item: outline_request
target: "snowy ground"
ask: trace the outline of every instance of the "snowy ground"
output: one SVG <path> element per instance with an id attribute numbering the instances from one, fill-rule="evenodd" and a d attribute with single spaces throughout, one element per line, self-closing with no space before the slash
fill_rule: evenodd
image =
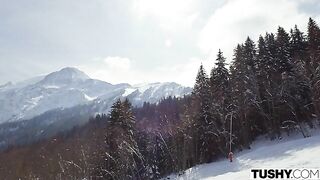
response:
<path id="1" fill-rule="evenodd" d="M 307 138 L 303 138 L 298 134 L 289 138 L 285 138 L 281 140 L 271 141 L 261 138 L 254 143 L 251 150 L 247 150 L 239 153 L 235 153 L 235 160 L 232 164 L 225 159 L 218 162 L 197 166 L 186 170 L 182 176 L 172 175 L 164 179 L 191 180 L 248 180 L 250 177 L 250 168 L 316 168 L 320 169 L 320 138 L 319 129 L 313 133 L 312 137 Z"/>

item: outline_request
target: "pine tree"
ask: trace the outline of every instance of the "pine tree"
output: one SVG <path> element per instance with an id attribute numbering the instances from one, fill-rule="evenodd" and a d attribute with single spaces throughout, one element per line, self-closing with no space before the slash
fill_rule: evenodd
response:
<path id="1" fill-rule="evenodd" d="M 260 64 L 257 58 L 256 50 L 254 42 L 248 37 L 244 45 L 238 45 L 236 49 L 235 48 L 234 59 L 230 70 L 231 72 L 232 92 L 233 100 L 232 104 L 234 105 L 236 114 L 236 121 L 234 121 L 235 132 L 237 137 L 240 144 L 246 148 L 250 148 L 249 144 L 253 139 L 256 134 L 262 133 L 263 124 L 261 112 L 261 99 L 259 89 L 258 76 L 260 72 L 258 68 Z"/>
<path id="2" fill-rule="evenodd" d="M 230 87 L 229 83 L 230 76 L 227 68 L 226 67 L 226 60 L 222 53 L 220 49 L 219 50 L 215 65 L 217 66 L 213 68 L 211 72 L 210 80 L 210 84 L 212 91 L 213 97 L 218 104 L 222 107 L 222 112 L 225 117 L 227 109 L 228 103 L 230 99 Z"/>
<path id="3" fill-rule="evenodd" d="M 234 51 L 234 59 L 232 63 L 231 69 L 232 95 L 232 104 L 234 105 L 234 109 L 236 117 L 236 121 L 233 121 L 234 127 L 234 132 L 239 139 L 239 144 L 246 146 L 244 147 L 249 147 L 249 128 L 248 123 L 246 117 L 246 113 L 248 106 L 246 102 L 247 97 L 246 96 L 246 92 L 250 92 L 251 91 L 247 91 L 248 83 L 246 74 L 247 74 L 248 67 L 245 61 L 244 56 L 244 45 L 238 45 L 236 49 Z"/>
<path id="4" fill-rule="evenodd" d="M 141 179 L 139 172 L 143 168 L 142 163 L 142 158 L 135 139 L 136 138 L 135 129 L 135 122 L 134 117 L 131 110 L 131 106 L 128 100 L 125 100 L 123 103 L 119 98 L 113 105 L 111 109 L 110 118 L 107 125 L 106 144 L 107 152 L 106 150 L 105 156 L 106 166 L 103 170 L 104 177 L 107 179 Z"/>
<path id="5" fill-rule="evenodd" d="M 283 74 L 282 90 L 281 95 L 282 93 L 282 101 L 285 106 L 280 110 L 283 112 L 288 112 L 287 116 L 282 116 L 282 120 L 281 124 L 283 129 L 287 129 L 288 134 L 290 130 L 299 130 L 305 138 L 307 135 L 302 128 L 302 122 L 311 118 L 304 114 L 310 113 L 310 109 L 308 107 L 311 102 L 310 89 L 304 78 L 297 73 L 301 74 L 296 66 L 292 75 L 289 75 L 286 73 Z"/>
<path id="6" fill-rule="evenodd" d="M 281 89 L 280 85 L 281 83 L 281 75 L 277 56 L 278 54 L 278 48 L 275 35 L 272 33 L 268 34 L 268 32 L 265 37 L 266 42 L 267 54 L 266 58 L 268 59 L 268 67 L 266 70 L 268 73 L 268 79 L 266 83 L 267 85 L 266 93 L 267 97 L 267 108 L 269 124 L 270 124 L 269 129 L 269 134 L 271 138 L 272 139 L 276 137 L 276 136 L 280 137 L 280 126 L 279 117 L 280 119 L 279 110 L 279 104 L 281 100 L 281 93 L 280 95 Z"/>
<path id="7" fill-rule="evenodd" d="M 272 126 L 271 122 L 272 120 L 271 108 L 272 96 L 270 96 L 272 80 L 271 81 L 272 71 L 272 59 L 268 50 L 268 45 L 265 39 L 261 36 L 260 35 L 258 42 L 257 56 L 256 63 L 256 71 L 257 77 L 258 89 L 260 96 L 260 105 L 258 109 L 259 109 L 260 114 L 262 114 L 263 118 L 263 120 L 260 125 L 262 132 L 268 132 Z"/>
<path id="8" fill-rule="evenodd" d="M 320 63 L 320 31 L 319 27 L 315 21 L 311 18 L 309 19 L 308 28 L 308 43 L 309 59 L 310 57 L 313 72 L 316 70 Z"/>
<path id="9" fill-rule="evenodd" d="M 291 53 L 290 53 L 293 58 L 293 63 L 295 64 L 303 62 L 304 63 L 306 59 L 307 42 L 305 37 L 303 33 L 298 28 L 296 24 L 293 30 L 292 28 L 290 32 L 291 36 L 290 42 L 291 46 Z"/>
<path id="10" fill-rule="evenodd" d="M 280 86 L 281 88 L 280 95 L 281 99 L 280 99 L 279 103 L 281 107 L 279 113 L 281 116 L 280 124 L 284 124 L 289 121 L 295 124 L 300 124 L 305 105 L 306 106 L 310 103 L 308 99 L 309 90 L 307 82 L 303 75 L 303 68 L 299 68 L 299 66 L 303 66 L 303 61 L 302 60 L 304 52 L 304 48 L 303 35 L 296 26 L 294 30 L 291 31 L 292 36 L 291 37 L 287 34 L 283 28 L 279 27 L 277 35 L 276 43 L 277 47 L 277 67 L 279 75 L 281 74 L 281 82 Z"/>
<path id="11" fill-rule="evenodd" d="M 311 18 L 309 19 L 308 28 L 308 37 L 307 35 L 308 43 L 308 48 L 307 46 L 308 52 L 307 67 L 307 71 L 310 72 L 310 82 L 312 90 L 312 100 L 315 112 L 319 122 L 320 116 L 320 92 L 318 88 L 318 78 L 317 80 L 318 74 L 318 70 L 317 72 L 320 62 L 320 31 L 319 27 L 315 21 Z"/>
<path id="12" fill-rule="evenodd" d="M 201 64 L 200 68 L 199 68 L 195 83 L 192 94 L 200 98 L 205 99 L 205 95 L 206 96 L 209 94 L 208 91 L 209 88 L 208 77 L 206 73 L 202 64 Z"/>
<path id="13" fill-rule="evenodd" d="M 292 53 L 293 62 L 294 66 L 294 70 L 296 78 L 296 84 L 297 92 L 295 96 L 298 105 L 297 110 L 298 108 L 297 113 L 298 119 L 302 120 L 307 120 L 311 119 L 310 115 L 312 112 L 312 98 L 310 76 L 311 72 L 310 67 L 310 62 L 308 57 L 307 48 L 308 43 L 306 38 L 303 33 L 298 28 L 296 24 L 293 30 L 291 30 L 291 41 L 290 41 Z"/>
<path id="14" fill-rule="evenodd" d="M 183 169 L 187 169 L 187 168 L 191 167 L 197 163 L 196 146 L 196 134 L 197 132 L 195 128 L 195 118 L 198 112 L 198 108 L 199 104 L 198 100 L 193 96 L 195 95 L 191 95 L 191 96 L 186 103 L 184 107 L 182 119 L 181 129 L 180 132 L 183 139 L 183 150 L 181 153 L 183 158 L 182 161 L 182 165 L 181 165 Z"/>
<path id="15" fill-rule="evenodd" d="M 284 72 L 285 72 L 289 73 L 293 71 L 293 67 L 291 53 L 290 37 L 288 33 L 281 27 L 279 27 L 277 32 L 276 43 L 277 50 L 276 53 L 276 64 L 277 72 L 280 74 Z"/>
<path id="16" fill-rule="evenodd" d="M 192 95 L 193 95 L 193 102 L 192 106 L 196 109 L 196 113 L 192 116 L 194 123 L 193 122 L 194 130 L 193 136 L 195 147 L 195 152 L 196 162 L 201 163 L 208 162 L 212 161 L 217 154 L 217 152 L 215 151 L 217 144 L 216 140 L 218 139 L 217 125 L 215 123 L 214 116 L 212 112 L 212 106 L 210 87 L 209 83 L 209 79 L 202 65 L 201 65 L 199 69 L 198 74 L 196 78 L 196 81 Z"/>
<path id="17" fill-rule="evenodd" d="M 319 101 L 320 95 L 320 65 L 315 71 L 313 79 L 312 88 L 313 98 L 312 96 L 313 100 L 313 103 L 315 107 L 315 112 L 317 113 L 318 121 L 320 121 L 320 115 L 318 114 L 320 110 L 320 99 Z"/>
<path id="18" fill-rule="evenodd" d="M 218 140 L 219 146 L 217 146 L 221 154 L 225 154 L 228 150 L 227 141 L 229 141 L 229 128 L 230 124 L 229 121 L 228 116 L 230 116 L 231 106 L 230 107 L 231 99 L 230 74 L 226 66 L 226 60 L 221 50 L 219 49 L 215 65 L 217 65 L 211 70 L 210 83 L 212 100 L 211 105 L 211 110 L 214 116 L 214 122 L 217 128 L 216 133 L 219 136 L 215 138 Z"/>
<path id="19" fill-rule="evenodd" d="M 261 100 L 260 101 L 260 97 L 257 79 L 257 57 L 255 43 L 248 37 L 244 45 L 243 53 L 244 62 L 246 66 L 245 72 L 246 72 L 245 80 L 246 86 L 246 96 L 250 99 L 248 99 L 250 104 L 256 107 L 258 107 Z"/>

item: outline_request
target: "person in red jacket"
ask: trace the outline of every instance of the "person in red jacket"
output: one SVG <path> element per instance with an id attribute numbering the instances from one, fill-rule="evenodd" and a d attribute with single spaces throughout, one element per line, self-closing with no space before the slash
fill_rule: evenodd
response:
<path id="1" fill-rule="evenodd" d="M 233 153 L 230 151 L 228 155 L 228 157 L 231 163 L 232 161 L 233 163 Z"/>

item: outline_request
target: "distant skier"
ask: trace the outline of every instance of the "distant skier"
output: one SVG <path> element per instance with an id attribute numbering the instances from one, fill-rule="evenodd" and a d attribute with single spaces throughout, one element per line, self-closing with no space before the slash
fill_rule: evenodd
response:
<path id="1" fill-rule="evenodd" d="M 233 154 L 230 150 L 230 154 L 229 152 L 228 157 L 231 163 L 232 161 L 233 163 Z"/>

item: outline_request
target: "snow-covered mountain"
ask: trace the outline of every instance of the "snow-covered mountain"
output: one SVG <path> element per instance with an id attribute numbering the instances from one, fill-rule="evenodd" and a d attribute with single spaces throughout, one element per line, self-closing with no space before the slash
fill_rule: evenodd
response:
<path id="1" fill-rule="evenodd" d="M 110 106 L 111 102 L 119 98 L 127 97 L 131 100 L 133 104 L 138 106 L 145 102 L 149 102 L 154 103 L 165 97 L 172 96 L 182 96 L 191 92 L 191 88 L 185 87 L 175 83 L 158 83 L 134 85 L 124 84 L 116 84 L 114 85 L 100 80 L 92 79 L 83 72 L 75 68 L 68 67 L 59 71 L 51 73 L 45 76 L 36 77 L 16 84 L 8 83 L 4 85 L 0 86 L 0 123 L 16 121 L 29 119 L 51 110 L 61 108 L 61 109 L 74 107 L 79 105 L 92 104 L 96 106 L 100 104 L 105 106 L 97 109 L 103 109 L 103 111 L 107 111 Z M 101 101 L 108 101 L 107 105 Z"/>

